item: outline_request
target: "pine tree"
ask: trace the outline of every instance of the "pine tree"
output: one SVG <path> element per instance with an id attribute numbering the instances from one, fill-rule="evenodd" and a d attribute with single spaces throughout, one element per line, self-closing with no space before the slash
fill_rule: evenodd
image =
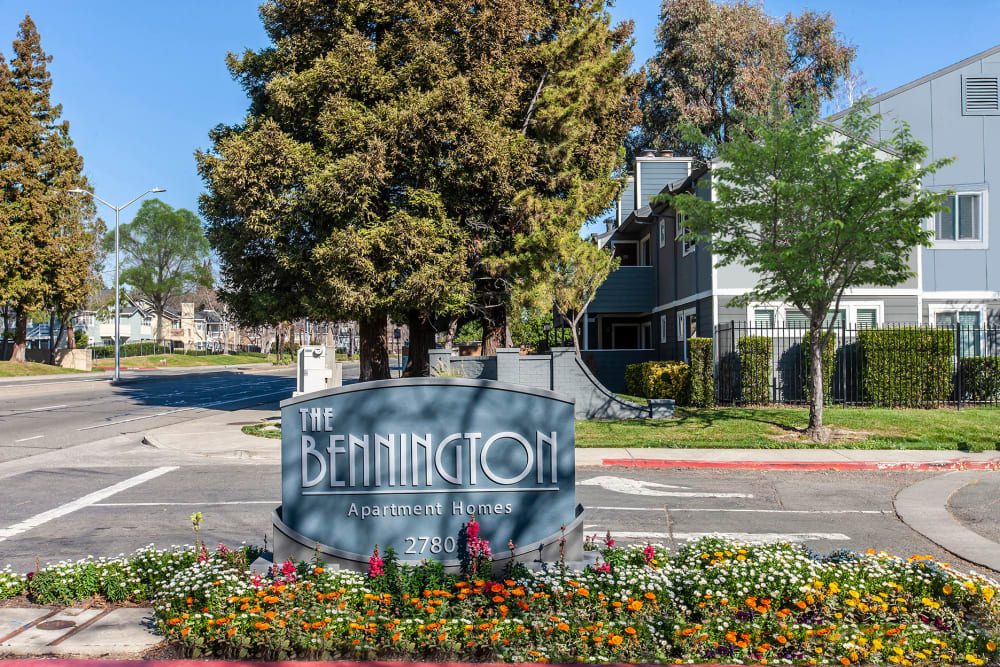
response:
<path id="1" fill-rule="evenodd" d="M 30 16 L 25 16 L 13 46 L 14 57 L 6 67 L 0 61 L 0 161 L 3 167 L 0 171 L 0 248 L 0 301 L 12 304 L 15 310 L 15 336 L 12 360 L 24 361 L 28 312 L 47 307 L 57 310 L 63 315 L 83 301 L 90 286 L 90 279 L 79 275 L 81 271 L 92 275 L 96 256 L 95 239 L 101 222 L 93 220 L 93 204 L 68 194 L 70 189 L 88 186 L 82 175 L 82 160 L 69 137 L 69 123 L 60 119 L 61 107 L 50 102 L 51 77 L 46 69 L 52 58 L 42 50 L 38 32 Z"/>
<path id="2" fill-rule="evenodd" d="M 553 245 L 554 230 L 579 225 L 612 200 L 619 183 L 613 176 L 621 161 L 619 146 L 636 117 L 638 78 L 627 73 L 632 61 L 629 25 L 612 29 L 602 2 L 579 4 L 553 0 L 504 0 L 488 3 L 453 0 L 400 0 L 382 3 L 345 2 L 330 6 L 310 0 L 272 0 L 260 8 L 274 47 L 229 58 L 229 67 L 251 97 L 250 114 L 241 126 L 215 129 L 213 151 L 197 155 L 209 192 L 201 204 L 227 287 L 220 293 L 236 310 L 245 305 L 258 313 L 272 304 L 288 316 L 361 320 L 362 380 L 388 377 L 384 338 L 386 316 L 410 321 L 412 358 L 429 343 L 428 328 L 474 310 L 489 323 L 491 342 L 504 330 L 506 308 L 514 287 Z"/>

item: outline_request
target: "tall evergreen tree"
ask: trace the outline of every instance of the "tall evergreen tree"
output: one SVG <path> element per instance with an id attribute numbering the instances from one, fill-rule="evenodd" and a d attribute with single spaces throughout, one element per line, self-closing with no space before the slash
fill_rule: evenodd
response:
<path id="1" fill-rule="evenodd" d="M 313 0 L 271 0 L 260 11 L 274 47 L 229 58 L 229 66 L 251 97 L 250 114 L 241 126 L 216 128 L 213 151 L 197 155 L 209 192 L 201 203 L 228 287 L 221 294 L 237 309 L 261 292 L 290 315 L 330 320 L 353 318 L 361 321 L 362 380 L 388 376 L 384 339 L 386 315 L 409 319 L 412 331 L 424 330 L 438 318 L 451 319 L 472 307 L 491 324 L 490 341 L 503 329 L 507 300 L 526 263 L 551 250 L 553 228 L 580 224 L 614 197 L 621 141 L 636 115 L 638 79 L 627 74 L 631 62 L 630 25 L 611 29 L 603 4 L 537 0 L 466 1 L 458 0 L 399 0 L 377 4 L 349 1 L 332 6 Z M 243 265 L 253 257 L 253 276 Z"/>
<path id="2" fill-rule="evenodd" d="M 15 311 L 14 361 L 24 361 L 28 313 L 48 306 L 65 312 L 69 304 L 81 302 L 88 285 L 86 280 L 80 281 L 77 272 L 93 265 L 96 258 L 94 240 L 100 223 L 93 221 L 93 204 L 68 194 L 70 189 L 88 186 L 82 175 L 83 164 L 69 137 L 69 123 L 60 119 L 61 107 L 50 102 L 51 78 L 46 67 L 53 59 L 42 50 L 38 32 L 30 16 L 25 16 L 13 46 L 14 57 L 7 66 L 0 62 L 0 198 L 0 301 L 13 304 Z"/>

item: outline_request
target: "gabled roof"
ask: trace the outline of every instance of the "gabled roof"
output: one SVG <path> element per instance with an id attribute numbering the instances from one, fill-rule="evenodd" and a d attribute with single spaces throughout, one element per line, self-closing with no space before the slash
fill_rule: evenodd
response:
<path id="1" fill-rule="evenodd" d="M 935 79 L 965 67 L 989 56 L 1000 53 L 1000 44 L 944 68 L 872 98 L 870 102 L 874 104 L 882 101 Z M 837 120 L 846 114 L 848 110 L 844 110 L 829 117 L 829 120 Z"/>

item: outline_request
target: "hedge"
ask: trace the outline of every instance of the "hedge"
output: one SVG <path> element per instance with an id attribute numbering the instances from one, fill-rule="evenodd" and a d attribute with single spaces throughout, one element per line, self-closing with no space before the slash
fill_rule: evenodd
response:
<path id="1" fill-rule="evenodd" d="M 713 342 L 712 338 L 689 338 L 687 342 L 690 367 L 690 383 L 689 400 L 691 406 L 707 408 L 714 406 L 714 365 Z"/>
<path id="2" fill-rule="evenodd" d="M 832 332 L 827 339 L 827 343 L 822 355 L 823 383 L 823 391 L 824 403 L 829 403 L 832 399 L 832 394 L 835 353 L 837 341 L 836 333 Z M 810 335 L 808 331 L 803 337 L 801 347 L 803 375 L 803 391 L 806 401 L 811 402 L 812 396 L 811 348 Z"/>
<path id="3" fill-rule="evenodd" d="M 861 370 L 861 384 L 864 400 L 877 406 L 930 405 L 945 401 L 952 392 L 954 370 L 952 359 L 955 344 L 953 331 L 911 327 L 907 328 L 862 330 L 858 332 L 858 340 Z"/>
<path id="4" fill-rule="evenodd" d="M 124 357 L 156 355 L 157 354 L 171 354 L 171 345 L 155 344 L 151 341 L 145 342 L 127 343 L 120 346 L 120 356 Z M 114 345 L 103 345 L 90 348 L 94 358 L 105 358 L 114 357 Z"/>
<path id="5" fill-rule="evenodd" d="M 992 356 L 988 357 L 966 358 L 960 359 L 960 367 L 961 395 L 963 401 L 978 402 L 988 402 L 1000 399 L 1000 357 Z"/>
<path id="6" fill-rule="evenodd" d="M 747 404 L 770 403 L 771 366 L 772 348 L 773 341 L 771 337 L 757 336 L 748 336 L 740 339 L 737 344 L 739 353 L 740 364 L 741 392 L 742 401 Z"/>
<path id="7" fill-rule="evenodd" d="M 690 378 L 691 374 L 689 366 L 683 362 L 673 361 L 651 361 L 643 363 L 628 365 L 625 374 L 626 388 L 630 394 L 644 397 L 648 399 L 674 399 L 677 405 L 687 405 L 690 394 Z"/>

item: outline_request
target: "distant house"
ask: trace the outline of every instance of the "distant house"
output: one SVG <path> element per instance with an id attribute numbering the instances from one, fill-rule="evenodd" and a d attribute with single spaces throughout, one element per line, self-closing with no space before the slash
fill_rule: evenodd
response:
<path id="1" fill-rule="evenodd" d="M 180 310 L 167 305 L 164 309 L 164 319 L 161 332 L 162 342 L 177 348 L 193 350 L 221 350 L 224 345 L 224 329 L 222 319 L 216 311 L 211 309 L 195 310 L 193 303 L 182 303 Z M 154 341 L 157 336 L 157 316 L 151 303 L 144 299 L 125 295 L 120 301 L 120 328 L 121 344 Z M 79 311 L 74 318 L 74 328 L 87 334 L 89 346 L 114 345 L 114 320 L 113 309 L 99 308 L 97 304 L 104 304 L 113 294 L 113 290 L 103 290 L 93 298 L 91 309 Z M 103 318 L 98 314 L 104 310 L 111 310 Z"/>

